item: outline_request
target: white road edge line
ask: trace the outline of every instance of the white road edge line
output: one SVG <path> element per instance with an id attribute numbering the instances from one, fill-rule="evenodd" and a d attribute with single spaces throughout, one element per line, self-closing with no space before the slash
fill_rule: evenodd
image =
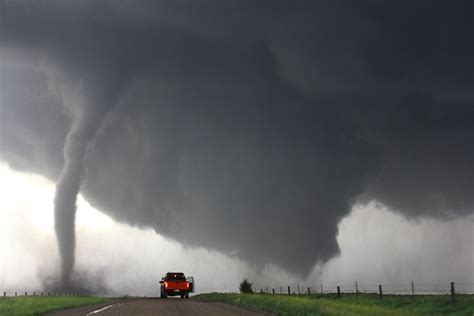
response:
<path id="1" fill-rule="evenodd" d="M 120 303 L 115 303 L 117 304 L 113 304 L 97 310 L 91 312 L 86 315 L 87 316 L 88 316 L 99 313 L 108 309 L 117 305 L 119 306 L 123 305 L 123 303 L 119 304 Z"/>

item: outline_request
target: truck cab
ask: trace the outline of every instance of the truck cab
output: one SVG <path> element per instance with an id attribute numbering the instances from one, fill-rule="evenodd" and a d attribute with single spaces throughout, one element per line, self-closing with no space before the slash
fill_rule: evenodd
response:
<path id="1" fill-rule="evenodd" d="M 160 282 L 160 298 L 166 298 L 169 296 L 179 296 L 182 298 L 189 298 L 189 293 L 193 293 L 195 288 L 194 283 L 194 278 L 190 277 L 186 278 L 183 272 L 167 272 Z"/>

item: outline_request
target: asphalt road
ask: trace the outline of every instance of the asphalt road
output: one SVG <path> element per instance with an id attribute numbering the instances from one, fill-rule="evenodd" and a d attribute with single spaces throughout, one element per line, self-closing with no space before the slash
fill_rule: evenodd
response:
<path id="1" fill-rule="evenodd" d="M 273 314 L 255 312 L 248 309 L 227 304 L 221 303 L 214 303 L 202 302 L 186 299 L 178 299 L 170 298 L 166 299 L 152 298 L 146 298 L 142 299 L 131 299 L 104 304 L 61 311 L 47 315 L 54 316 L 105 316 L 116 315 L 120 316 L 133 315 L 158 315 L 173 316 L 182 315 L 211 316 L 215 315 L 244 316 L 271 315 Z"/>

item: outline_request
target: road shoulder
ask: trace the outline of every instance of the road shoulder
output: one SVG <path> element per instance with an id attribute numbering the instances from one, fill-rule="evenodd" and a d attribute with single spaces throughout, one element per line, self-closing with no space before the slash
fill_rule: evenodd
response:
<path id="1" fill-rule="evenodd" d="M 64 309 L 44 314 L 44 316 L 67 316 L 86 315 L 100 309 L 117 304 L 124 303 L 131 300 L 132 299 L 118 299 L 116 300 L 112 300 L 108 302 L 104 303 L 84 306 L 83 307 L 73 308 Z"/>

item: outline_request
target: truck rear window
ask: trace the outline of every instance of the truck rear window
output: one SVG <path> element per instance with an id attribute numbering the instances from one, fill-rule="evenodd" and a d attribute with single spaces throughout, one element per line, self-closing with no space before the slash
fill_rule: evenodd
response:
<path id="1" fill-rule="evenodd" d="M 182 273 L 167 273 L 166 278 L 167 281 L 185 281 L 186 279 L 184 274 Z"/>

